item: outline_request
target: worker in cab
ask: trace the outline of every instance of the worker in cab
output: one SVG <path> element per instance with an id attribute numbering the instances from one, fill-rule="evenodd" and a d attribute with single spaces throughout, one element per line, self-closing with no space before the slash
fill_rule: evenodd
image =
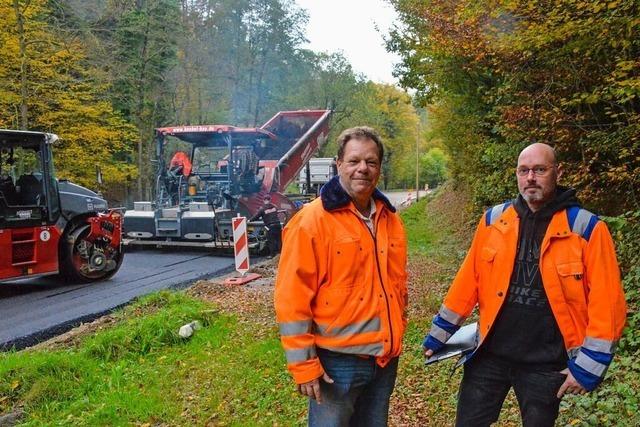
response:
<path id="1" fill-rule="evenodd" d="M 187 177 L 191 174 L 192 164 L 188 156 L 185 152 L 181 151 L 177 151 L 173 156 L 170 162 L 169 166 L 169 170 L 176 176 L 181 175 Z"/>

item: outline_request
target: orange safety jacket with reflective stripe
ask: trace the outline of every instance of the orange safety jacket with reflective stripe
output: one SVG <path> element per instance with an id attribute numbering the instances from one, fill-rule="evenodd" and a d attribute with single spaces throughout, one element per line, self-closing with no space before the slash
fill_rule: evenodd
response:
<path id="1" fill-rule="evenodd" d="M 374 221 L 375 233 L 371 233 L 336 177 L 323 187 L 321 197 L 306 205 L 292 218 L 283 231 L 283 244 L 275 287 L 275 308 L 288 368 L 297 384 L 301 384 L 320 377 L 324 372 L 316 353 L 318 347 L 341 353 L 374 356 L 378 365 L 385 366 L 390 359 L 400 354 L 402 338 L 405 330 L 407 297 L 406 278 L 407 246 L 404 228 L 394 208 L 378 189 L 373 196 L 376 206 Z"/>
<path id="2" fill-rule="evenodd" d="M 624 326 L 626 317 L 626 307 L 614 245 L 606 224 L 589 211 L 576 206 L 554 213 L 541 245 L 540 268 L 544 289 L 568 353 L 569 367 L 575 378 L 590 391 L 603 379 Z M 479 305 L 479 347 L 488 335 L 508 294 L 510 278 L 514 266 L 519 230 L 519 217 L 510 202 L 490 208 L 479 223 L 470 249 L 447 294 L 423 346 L 438 351 L 470 314 L 475 306 Z"/>

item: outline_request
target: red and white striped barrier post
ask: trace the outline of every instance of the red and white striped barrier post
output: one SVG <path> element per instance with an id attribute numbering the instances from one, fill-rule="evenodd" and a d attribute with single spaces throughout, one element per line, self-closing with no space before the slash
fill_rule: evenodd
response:
<path id="1" fill-rule="evenodd" d="M 234 247 L 235 265 L 236 270 L 243 276 L 246 274 L 249 269 L 249 256 L 247 230 L 246 223 L 247 225 L 246 217 L 236 217 L 232 219 Z"/>
<path id="2" fill-rule="evenodd" d="M 240 277 L 231 277 L 226 279 L 224 283 L 231 284 L 243 284 L 261 277 L 261 276 L 255 273 L 247 274 L 250 265 L 249 256 L 249 248 L 247 230 L 247 218 L 239 216 L 232 218 L 232 225 L 234 246 L 235 268 L 241 275 Z"/>

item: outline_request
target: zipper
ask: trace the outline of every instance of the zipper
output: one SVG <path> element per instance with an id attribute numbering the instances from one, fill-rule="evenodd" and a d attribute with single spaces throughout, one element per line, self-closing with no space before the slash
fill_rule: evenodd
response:
<path id="1" fill-rule="evenodd" d="M 376 265 L 379 278 L 385 299 L 387 311 L 388 322 L 390 334 L 390 349 L 389 353 L 391 354 L 393 350 L 393 329 L 392 325 L 390 309 L 389 300 L 381 273 L 378 256 L 377 245 L 377 227 L 379 220 L 380 215 L 377 215 L 374 225 L 375 235 L 364 222 L 356 213 L 352 211 L 360 220 L 363 224 L 373 239 L 375 255 Z"/>

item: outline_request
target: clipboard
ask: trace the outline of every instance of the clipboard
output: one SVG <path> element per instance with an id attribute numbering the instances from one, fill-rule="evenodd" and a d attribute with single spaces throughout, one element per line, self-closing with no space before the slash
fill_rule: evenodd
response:
<path id="1" fill-rule="evenodd" d="M 445 344 L 442 349 L 424 361 L 426 366 L 443 360 L 457 356 L 463 356 L 474 351 L 478 344 L 478 326 L 477 322 L 475 322 L 462 327 L 455 333 L 451 337 Z"/>

